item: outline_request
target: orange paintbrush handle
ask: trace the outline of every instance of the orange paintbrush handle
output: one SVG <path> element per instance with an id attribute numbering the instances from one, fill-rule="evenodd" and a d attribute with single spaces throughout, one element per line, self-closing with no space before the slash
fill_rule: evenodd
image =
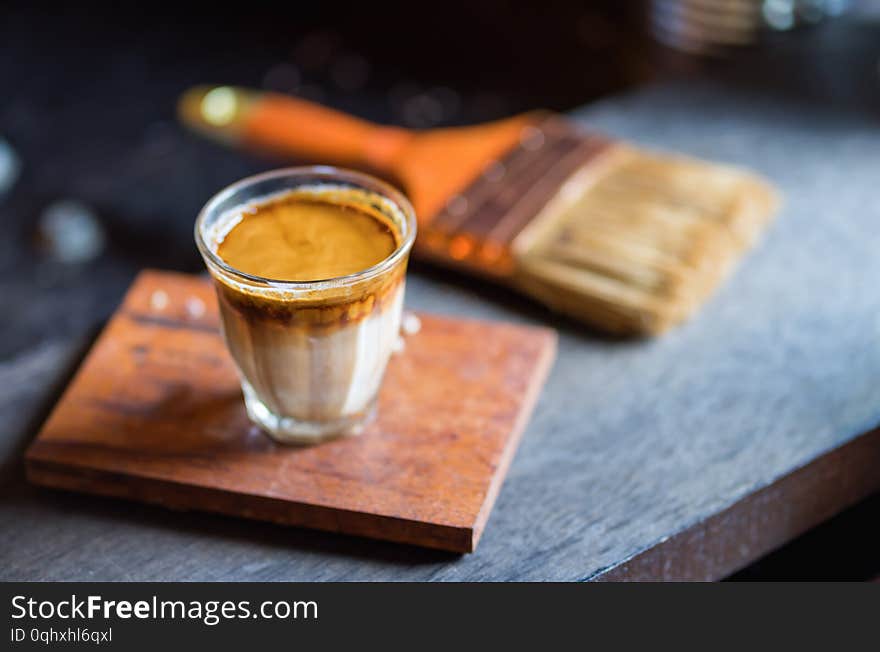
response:
<path id="1" fill-rule="evenodd" d="M 402 128 L 381 126 L 308 101 L 279 94 L 254 92 L 226 86 L 193 88 L 182 97 L 179 108 L 181 117 L 189 126 L 213 136 L 276 153 L 301 159 L 357 168 L 367 166 L 377 171 L 392 173 L 396 157 L 413 137 L 412 133 Z"/>
<path id="2" fill-rule="evenodd" d="M 329 164 L 368 170 L 393 180 L 405 190 L 424 224 L 430 222 L 451 198 L 468 186 L 491 164 L 530 134 L 529 128 L 540 116 L 536 114 L 526 114 L 476 126 L 446 128 L 415 132 L 398 127 L 380 126 L 307 101 L 282 95 L 225 86 L 193 88 L 180 99 L 179 114 L 185 124 L 213 138 L 314 163 Z"/>

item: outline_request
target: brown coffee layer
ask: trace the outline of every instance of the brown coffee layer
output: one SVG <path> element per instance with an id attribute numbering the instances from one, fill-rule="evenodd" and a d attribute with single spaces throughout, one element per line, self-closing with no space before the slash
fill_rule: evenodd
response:
<path id="1" fill-rule="evenodd" d="M 318 293 L 314 297 L 306 296 L 295 298 L 265 296 L 235 288 L 220 279 L 215 279 L 219 300 L 222 308 L 232 309 L 249 322 L 258 323 L 272 322 L 287 328 L 301 328 L 320 332 L 333 330 L 357 322 L 385 309 L 395 299 L 395 293 L 404 279 L 406 268 L 405 257 L 390 271 L 375 278 L 361 281 L 354 286 Z"/>
<path id="2" fill-rule="evenodd" d="M 331 279 L 358 273 L 375 265 L 391 255 L 398 246 L 396 232 L 384 216 L 354 205 L 325 201 L 293 193 L 244 207 L 238 221 L 224 236 L 217 249 L 217 254 L 230 266 L 240 271 L 272 280 L 305 282 Z"/>

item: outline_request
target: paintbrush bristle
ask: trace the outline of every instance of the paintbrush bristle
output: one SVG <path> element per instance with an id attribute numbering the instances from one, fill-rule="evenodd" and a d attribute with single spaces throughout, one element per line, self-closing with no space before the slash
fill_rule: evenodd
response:
<path id="1" fill-rule="evenodd" d="M 690 317 L 725 277 L 771 219 L 777 203 L 776 193 L 764 182 L 746 171 L 683 157 L 651 153 L 628 146 L 619 145 L 572 177 L 557 195 L 513 242 L 517 284 L 545 303 L 600 328 L 620 334 L 658 334 Z"/>

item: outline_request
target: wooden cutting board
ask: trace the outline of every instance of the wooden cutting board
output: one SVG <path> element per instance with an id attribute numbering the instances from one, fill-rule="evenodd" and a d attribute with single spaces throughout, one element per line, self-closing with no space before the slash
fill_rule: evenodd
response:
<path id="1" fill-rule="evenodd" d="M 175 509 L 208 511 L 461 552 L 474 551 L 556 351 L 556 334 L 550 329 L 421 315 L 422 330 L 405 338 L 405 349 L 392 358 L 380 395 L 378 417 L 363 434 L 306 448 L 278 445 L 247 420 L 235 370 L 220 335 L 214 293 L 207 278 L 147 270 L 138 277 L 26 454 L 29 481 L 42 485 L 161 504 Z"/>

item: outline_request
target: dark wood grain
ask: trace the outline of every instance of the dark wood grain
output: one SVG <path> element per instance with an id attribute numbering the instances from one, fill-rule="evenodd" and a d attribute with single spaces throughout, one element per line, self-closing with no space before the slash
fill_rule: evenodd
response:
<path id="1" fill-rule="evenodd" d="M 764 489 L 755 492 L 723 511 L 661 541 L 623 563 L 596 576 L 603 581 L 643 580 L 708 581 L 741 568 L 837 514 L 841 508 L 849 506 L 880 489 L 880 429 L 876 429 L 786 475 Z M 724 532 L 736 532 L 737 536 L 718 536 Z"/>
<path id="2" fill-rule="evenodd" d="M 391 361 L 381 392 L 378 417 L 363 434 L 309 447 L 282 446 L 272 441 L 246 419 L 236 374 L 219 335 L 214 290 L 206 279 L 171 273 L 147 272 L 140 275 L 26 454 L 28 479 L 37 484 L 161 504 L 171 508 L 203 510 L 460 552 L 474 551 L 526 422 L 554 357 L 556 337 L 550 329 L 423 316 L 421 331 L 407 337 L 405 349 Z"/>

